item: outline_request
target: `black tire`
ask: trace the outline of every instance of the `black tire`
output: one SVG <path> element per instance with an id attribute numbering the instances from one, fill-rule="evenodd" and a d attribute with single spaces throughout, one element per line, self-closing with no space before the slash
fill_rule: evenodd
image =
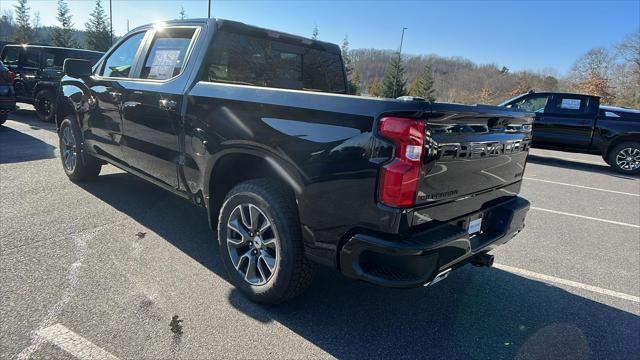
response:
<path id="1" fill-rule="evenodd" d="M 295 199 L 289 190 L 276 182 L 265 179 L 257 179 L 240 183 L 229 192 L 220 211 L 218 222 L 218 240 L 223 263 L 232 283 L 252 301 L 264 304 L 277 304 L 290 299 L 300 294 L 309 286 L 313 279 L 316 271 L 316 265 L 306 258 L 304 254 L 301 231 Z M 228 244 L 227 240 L 232 232 L 227 226 L 233 213 L 246 204 L 257 207 L 264 218 L 263 225 L 268 221 L 274 229 L 271 237 L 278 239 L 273 248 L 278 252 L 278 256 L 274 256 L 275 262 L 274 270 L 269 278 L 262 284 L 252 284 L 245 280 L 249 270 L 245 270 L 245 276 L 234 266 L 231 254 L 239 248 Z M 247 259 L 247 267 L 253 264 Z M 256 263 L 261 263 L 259 257 Z M 239 259 L 237 264 L 242 263 Z M 253 252 L 264 250 L 260 249 Z"/>
<path id="2" fill-rule="evenodd" d="M 83 147 L 82 139 L 80 129 L 77 121 L 72 118 L 65 118 L 61 123 L 59 131 L 59 146 L 63 168 L 67 176 L 73 181 L 81 181 L 92 180 L 98 177 L 102 166 L 100 161 L 86 153 Z M 71 167 L 72 160 L 69 157 L 75 154 L 75 159 Z M 70 131 L 73 136 L 70 137 L 67 131 Z"/>
<path id="3" fill-rule="evenodd" d="M 625 174 L 640 174 L 640 142 L 623 142 L 612 148 L 608 153 L 607 159 L 608 159 L 607 163 L 617 172 Z"/>
<path id="4" fill-rule="evenodd" d="M 54 118 L 55 112 L 55 95 L 52 90 L 46 89 L 42 89 L 36 93 L 34 100 L 34 106 L 37 115 L 40 120 L 44 122 L 52 122 Z"/>
<path id="5" fill-rule="evenodd" d="M 8 117 L 8 114 L 0 114 L 0 125 L 3 125 L 6 121 Z"/>

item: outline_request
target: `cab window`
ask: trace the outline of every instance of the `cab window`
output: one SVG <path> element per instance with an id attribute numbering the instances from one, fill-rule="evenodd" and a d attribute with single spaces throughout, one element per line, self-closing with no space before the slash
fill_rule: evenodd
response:
<path id="1" fill-rule="evenodd" d="M 40 56 L 41 52 L 40 49 L 27 47 L 25 50 L 24 55 L 24 67 L 40 68 Z"/>
<path id="2" fill-rule="evenodd" d="M 535 96 L 530 96 L 515 103 L 510 108 L 520 109 L 526 111 L 540 113 L 544 112 L 549 96 L 547 95 L 541 95 L 537 96 L 533 95 Z"/>
<path id="3" fill-rule="evenodd" d="M 166 80 L 178 75 L 181 71 L 184 65 L 187 52 L 195 33 L 195 28 L 166 28 L 157 31 L 149 52 L 146 57 L 141 74 L 141 78 L 145 79 L 162 80 Z"/>
<path id="4" fill-rule="evenodd" d="M 2 57 L 2 62 L 6 65 L 17 65 L 19 64 L 20 54 L 22 49 L 19 47 L 12 47 L 6 46 Z"/>
<path id="5" fill-rule="evenodd" d="M 551 107 L 550 108 L 550 112 L 558 114 L 565 114 L 569 115 L 574 114 L 576 115 L 584 113 L 586 108 L 586 102 L 584 98 L 573 96 L 557 95 L 555 98 Z"/>
<path id="6" fill-rule="evenodd" d="M 136 55 L 145 35 L 145 31 L 132 35 L 117 47 L 109 56 L 106 60 L 101 75 L 107 77 L 113 77 L 128 78 L 132 69 Z"/>

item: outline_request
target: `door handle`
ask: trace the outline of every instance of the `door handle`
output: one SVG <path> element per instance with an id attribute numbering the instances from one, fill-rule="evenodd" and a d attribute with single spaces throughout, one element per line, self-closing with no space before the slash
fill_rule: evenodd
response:
<path id="1" fill-rule="evenodd" d="M 177 104 L 176 101 L 167 99 L 163 99 L 159 100 L 159 107 L 161 110 L 170 111 L 175 111 L 176 109 Z"/>
<path id="2" fill-rule="evenodd" d="M 114 101 L 118 102 L 120 101 L 122 97 L 122 93 L 115 91 L 111 91 L 113 92 L 109 92 L 109 93 Z"/>

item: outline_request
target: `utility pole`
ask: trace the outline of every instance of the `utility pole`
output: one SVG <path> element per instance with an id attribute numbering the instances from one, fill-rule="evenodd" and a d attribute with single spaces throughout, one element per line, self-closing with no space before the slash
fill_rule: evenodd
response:
<path id="1" fill-rule="evenodd" d="M 113 45 L 113 29 L 112 12 L 112 0 L 109 0 L 109 11 L 110 17 L 109 15 L 110 23 L 110 35 L 111 45 Z"/>
<path id="2" fill-rule="evenodd" d="M 403 39 L 405 30 L 409 29 L 405 27 L 402 28 L 401 40 L 399 49 L 398 54 L 398 61 L 396 69 L 396 73 L 394 79 L 393 98 L 395 98 L 397 85 L 398 81 L 399 72 L 400 68 L 401 54 L 403 43 Z"/>
<path id="3" fill-rule="evenodd" d="M 211 18 L 211 0 L 208 0 L 208 18 Z"/>

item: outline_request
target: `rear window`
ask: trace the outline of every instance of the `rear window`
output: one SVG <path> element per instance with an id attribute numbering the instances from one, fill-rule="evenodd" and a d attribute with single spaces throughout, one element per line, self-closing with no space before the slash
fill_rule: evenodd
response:
<path id="1" fill-rule="evenodd" d="M 216 36 L 208 55 L 206 67 L 203 76 L 204 81 L 237 83 L 258 86 L 339 93 L 345 93 L 345 80 L 340 55 L 307 46 L 282 42 L 277 40 L 225 31 L 221 31 Z"/>

